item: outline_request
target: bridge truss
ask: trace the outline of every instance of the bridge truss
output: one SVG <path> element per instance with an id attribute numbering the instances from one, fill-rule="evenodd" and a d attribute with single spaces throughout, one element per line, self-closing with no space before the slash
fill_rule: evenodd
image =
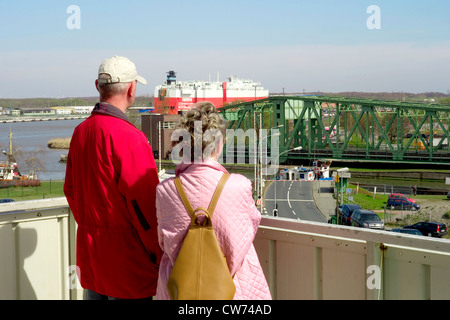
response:
<path id="1" fill-rule="evenodd" d="M 264 139 L 261 129 L 278 130 L 279 148 L 280 162 L 290 159 L 321 159 L 359 161 L 377 161 L 399 163 L 419 163 L 450 164 L 449 129 L 450 106 L 427 104 L 318 96 L 275 96 L 270 98 L 223 107 L 219 110 L 228 122 L 228 129 L 256 129 L 259 140 Z M 269 146 L 272 138 L 270 131 L 266 135 Z M 303 148 L 299 151 L 293 151 L 299 147 Z"/>

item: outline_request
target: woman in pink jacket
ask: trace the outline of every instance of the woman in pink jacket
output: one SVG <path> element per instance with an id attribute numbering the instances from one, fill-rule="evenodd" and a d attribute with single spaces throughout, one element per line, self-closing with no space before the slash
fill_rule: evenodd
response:
<path id="1" fill-rule="evenodd" d="M 236 287 L 235 300 L 250 299 L 271 299 L 271 295 L 256 252 L 253 243 L 261 217 L 252 197 L 251 181 L 239 174 L 231 174 L 223 190 L 215 210 L 212 220 L 219 243 L 225 256 Z M 222 174 L 227 172 L 225 168 L 216 161 L 223 148 L 223 139 L 220 140 L 213 152 L 208 147 L 218 142 L 213 140 L 213 136 L 204 134 L 219 129 L 221 134 L 225 134 L 225 122 L 211 103 L 207 102 L 196 103 L 193 109 L 183 116 L 178 127 L 190 133 L 192 146 L 194 146 L 194 138 L 198 138 L 198 133 L 194 134 L 194 128 L 202 128 L 202 158 L 200 162 L 193 147 L 190 155 L 184 155 L 184 161 L 178 165 L 175 172 L 180 178 L 188 198 L 193 208 L 202 207 L 207 207 Z M 167 289 L 167 282 L 187 231 L 191 220 L 176 189 L 174 179 L 170 178 L 160 183 L 157 187 L 156 201 L 158 225 L 158 235 L 159 243 L 164 252 L 160 265 L 156 299 L 170 299 Z M 209 158 L 205 153 L 212 154 Z"/>

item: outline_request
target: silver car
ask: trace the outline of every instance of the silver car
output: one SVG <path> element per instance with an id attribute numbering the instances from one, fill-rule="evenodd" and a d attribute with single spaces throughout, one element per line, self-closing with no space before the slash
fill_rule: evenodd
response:
<path id="1" fill-rule="evenodd" d="M 351 225 L 356 227 L 360 227 L 373 229 L 384 230 L 384 223 L 379 217 L 376 213 L 368 210 L 364 210 L 360 209 L 361 210 L 356 210 L 352 213 L 351 220 Z"/>

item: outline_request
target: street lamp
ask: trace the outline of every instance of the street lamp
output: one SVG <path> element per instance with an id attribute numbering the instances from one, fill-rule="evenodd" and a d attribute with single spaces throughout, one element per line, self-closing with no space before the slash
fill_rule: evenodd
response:
<path id="1" fill-rule="evenodd" d="M 263 208 L 264 207 L 263 192 L 263 181 L 262 172 L 263 172 L 262 168 L 263 164 L 262 147 L 263 140 L 273 136 L 281 136 L 280 132 L 276 132 L 276 133 L 263 137 L 259 142 L 259 156 L 260 160 L 259 177 L 260 182 L 259 183 L 260 187 L 261 205 L 261 212 Z M 271 128 L 271 130 L 282 127 L 284 127 L 284 125 L 278 125 L 278 126 Z M 267 164 L 266 162 L 265 172 L 265 176 L 267 176 Z M 266 149 L 266 161 L 267 159 L 267 147 Z"/>
<path id="2" fill-rule="evenodd" d="M 275 185 L 274 196 L 274 203 L 275 203 L 273 211 L 273 216 L 277 216 L 278 214 L 277 204 L 276 199 L 276 180 L 277 174 L 275 177 L 275 182 L 274 180 Z M 281 155 L 288 152 L 293 151 L 298 151 L 302 150 L 302 147 L 300 146 L 295 148 L 287 150 L 283 152 L 278 155 L 275 162 L 278 163 L 278 160 Z"/>

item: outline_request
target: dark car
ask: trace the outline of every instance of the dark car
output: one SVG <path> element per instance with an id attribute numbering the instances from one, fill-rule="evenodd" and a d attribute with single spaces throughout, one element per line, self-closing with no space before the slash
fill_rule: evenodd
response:
<path id="1" fill-rule="evenodd" d="M 391 229 L 392 232 L 403 233 L 414 235 L 418 235 L 423 236 L 421 232 L 420 231 L 416 229 L 402 228 Z"/>
<path id="2" fill-rule="evenodd" d="M 444 223 L 424 222 L 419 222 L 417 223 L 412 225 L 404 226 L 404 228 L 411 229 L 415 229 L 419 230 L 422 234 L 426 236 L 441 237 L 447 234 L 447 227 Z"/>
<path id="3" fill-rule="evenodd" d="M 360 209 L 362 209 L 359 205 L 355 204 L 344 204 L 339 206 L 339 224 L 344 225 L 350 226 L 351 224 L 351 216 L 354 211 Z"/>
<path id="4" fill-rule="evenodd" d="M 394 193 L 389 196 L 389 197 L 387 201 L 387 207 L 389 207 L 392 209 L 403 209 L 418 210 L 420 209 L 420 205 L 416 203 L 417 202 L 413 199 L 409 198 L 402 194 Z"/>
<path id="5" fill-rule="evenodd" d="M 374 229 L 384 230 L 384 223 L 375 212 L 371 212 L 373 211 L 358 209 L 360 210 L 356 210 L 352 213 L 351 220 L 351 225 L 356 227 L 360 227 Z"/>
<path id="6" fill-rule="evenodd" d="M 7 198 L 3 198 L 5 199 L 0 199 L 0 203 L 2 203 L 15 202 L 15 200 Z"/>

